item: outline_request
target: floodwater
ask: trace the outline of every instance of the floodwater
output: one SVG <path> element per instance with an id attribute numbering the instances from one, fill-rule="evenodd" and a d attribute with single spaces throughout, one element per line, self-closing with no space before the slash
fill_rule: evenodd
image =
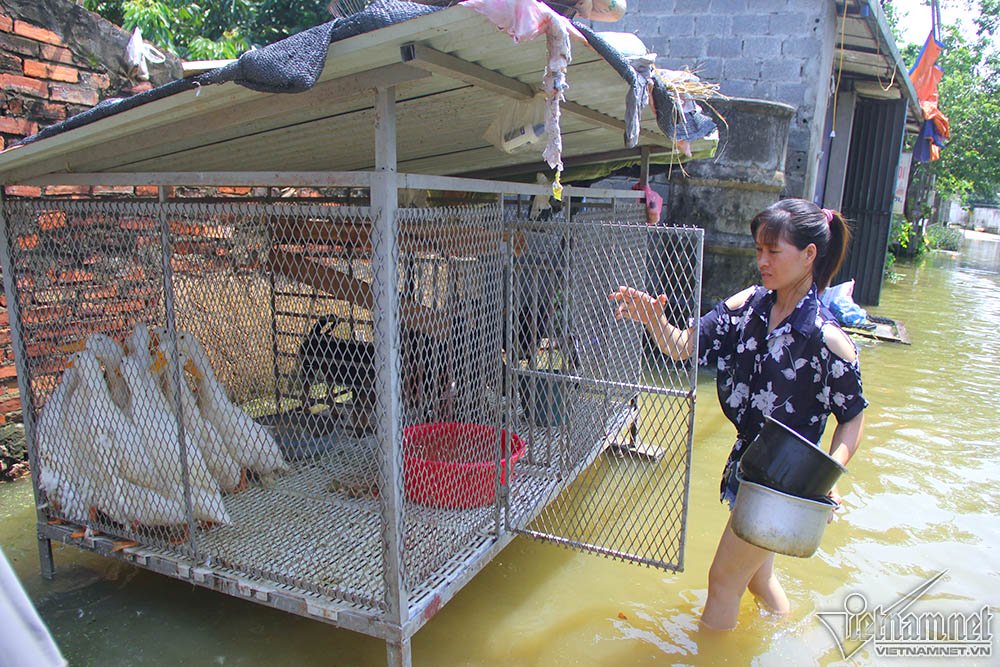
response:
<path id="1" fill-rule="evenodd" d="M 1000 391 L 1000 238 L 981 235 L 970 239 L 962 254 L 934 254 L 914 264 L 896 265 L 901 280 L 884 288 L 882 304 L 872 312 L 904 321 L 913 344 L 862 343 L 862 364 L 869 407 L 863 444 L 841 486 L 846 506 L 828 528 L 820 551 L 810 559 L 778 557 L 777 571 L 795 608 L 788 618 L 776 619 L 761 613 L 747 595 L 736 631 L 720 634 L 700 629 L 697 619 L 705 599 L 708 568 L 727 513 L 717 500 L 718 475 L 734 434 L 718 408 L 711 377 L 703 376 L 699 388 L 685 572 L 677 574 L 616 562 L 519 537 L 413 638 L 413 660 L 416 665 L 526 666 L 597 665 L 811 665 L 908 663 L 906 659 L 877 657 L 870 643 L 847 662 L 817 613 L 888 607 L 932 576 L 947 571 L 908 611 L 918 613 L 1000 614 Z M 51 582 L 39 578 L 30 482 L 0 485 L 0 542 L 68 660 L 75 665 L 385 665 L 383 642 L 219 594 L 60 545 L 54 545 L 57 577 Z M 1000 646 L 991 638 L 992 657 L 921 659 L 921 664 L 990 664 L 1000 656 Z"/>

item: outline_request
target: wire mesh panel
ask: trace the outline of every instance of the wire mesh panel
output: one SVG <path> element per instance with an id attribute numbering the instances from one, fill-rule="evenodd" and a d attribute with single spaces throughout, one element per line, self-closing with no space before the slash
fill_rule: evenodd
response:
<path id="1" fill-rule="evenodd" d="M 219 462 L 233 522 L 203 536 L 199 543 L 200 554 L 224 566 L 378 611 L 383 608 L 382 545 L 379 505 L 380 465 L 373 429 L 376 418 L 375 358 L 371 332 L 372 299 L 370 221 L 367 209 L 333 206 L 169 203 L 164 208 L 169 221 L 174 310 L 178 334 L 176 367 L 185 372 L 175 385 L 182 395 L 193 388 L 201 414 L 213 425 L 238 468 Z M 189 428 L 198 433 L 201 425 L 193 418 Z"/>
<path id="2" fill-rule="evenodd" d="M 666 294 L 665 317 L 686 327 L 697 315 L 701 245 L 700 230 L 647 227 L 641 206 L 577 207 L 570 221 L 517 224 L 529 240 L 528 252 L 513 261 L 511 304 L 514 317 L 511 340 L 515 430 L 525 438 L 528 452 L 510 491 L 510 517 L 516 529 L 608 555 L 674 568 L 681 568 L 695 384 L 694 359 L 672 363 L 650 348 L 640 324 L 616 321 L 609 295 L 621 286 L 631 286 L 653 295 Z"/>
<path id="3" fill-rule="evenodd" d="M 48 504 L 48 516 L 212 566 L 341 600 L 377 614 L 384 606 L 378 461 L 368 423 L 374 417 L 370 323 L 370 219 L 365 208 L 191 203 L 15 202 L 4 205 L 21 318 L 14 323 L 22 338 L 31 395 L 25 406 L 38 418 L 33 445 L 39 456 L 40 500 Z M 346 325 L 356 345 L 346 350 L 335 338 Z"/>
<path id="4" fill-rule="evenodd" d="M 503 270 L 501 209 L 496 203 L 423 209 L 402 209 L 398 212 L 399 284 L 399 349 L 403 430 L 402 439 L 405 504 L 405 582 L 415 602 L 463 565 L 463 556 L 497 527 L 496 500 L 504 466 L 518 457 L 518 439 L 501 428 Z"/>
<path id="5" fill-rule="evenodd" d="M 5 204 L 8 239 L 14 273 L 18 320 L 11 323 L 23 341 L 22 360 L 30 390 L 23 407 L 37 425 L 34 436 L 40 499 L 53 521 L 69 521 L 90 532 L 107 532 L 183 554 L 190 552 L 190 534 L 194 519 L 218 523 L 230 520 L 218 491 L 192 483 L 186 453 L 179 448 L 178 423 L 165 409 L 156 382 L 146 323 L 162 320 L 164 311 L 163 258 L 157 210 L 149 204 L 17 201 Z"/>

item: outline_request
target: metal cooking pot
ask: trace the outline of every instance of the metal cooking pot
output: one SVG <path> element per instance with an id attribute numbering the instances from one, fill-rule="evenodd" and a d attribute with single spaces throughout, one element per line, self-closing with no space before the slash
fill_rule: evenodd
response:
<path id="1" fill-rule="evenodd" d="M 740 483 L 731 519 L 732 531 L 742 539 L 757 546 L 774 552 L 797 557 L 808 557 L 814 554 L 818 547 L 831 513 L 837 506 L 835 502 L 828 498 L 813 500 L 796 497 L 747 480 L 737 471 L 737 478 Z"/>
<path id="2" fill-rule="evenodd" d="M 789 427 L 770 417 L 766 417 L 763 429 L 747 448 L 740 460 L 740 466 L 745 479 L 800 498 L 821 498 L 827 495 L 840 477 L 847 469 L 811 442 Z"/>

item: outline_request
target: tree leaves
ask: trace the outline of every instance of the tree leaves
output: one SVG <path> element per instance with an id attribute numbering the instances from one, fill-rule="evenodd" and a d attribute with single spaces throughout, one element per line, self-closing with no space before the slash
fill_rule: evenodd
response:
<path id="1" fill-rule="evenodd" d="M 145 40 L 182 58 L 191 60 L 236 58 L 248 49 L 265 45 L 332 19 L 327 0 L 203 0 L 199 2 L 185 2 L 181 0 L 84 0 L 85 7 L 127 30 L 139 26 Z"/>

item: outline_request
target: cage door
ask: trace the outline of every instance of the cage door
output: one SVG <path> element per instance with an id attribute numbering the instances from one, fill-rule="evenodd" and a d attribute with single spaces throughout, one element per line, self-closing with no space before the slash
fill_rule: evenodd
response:
<path id="1" fill-rule="evenodd" d="M 512 429 L 527 443 L 526 454 L 517 462 L 505 499 L 510 529 L 524 534 L 616 558 L 677 570 L 682 569 L 696 381 L 695 358 L 673 362 L 656 348 L 638 323 L 617 320 L 609 295 L 623 285 L 667 297 L 663 315 L 678 325 L 696 321 L 700 292 L 702 230 L 646 227 L 639 208 L 634 217 L 616 208 L 610 212 L 577 211 L 570 222 L 524 223 L 527 251 L 512 260 L 507 372 L 510 379 Z"/>

